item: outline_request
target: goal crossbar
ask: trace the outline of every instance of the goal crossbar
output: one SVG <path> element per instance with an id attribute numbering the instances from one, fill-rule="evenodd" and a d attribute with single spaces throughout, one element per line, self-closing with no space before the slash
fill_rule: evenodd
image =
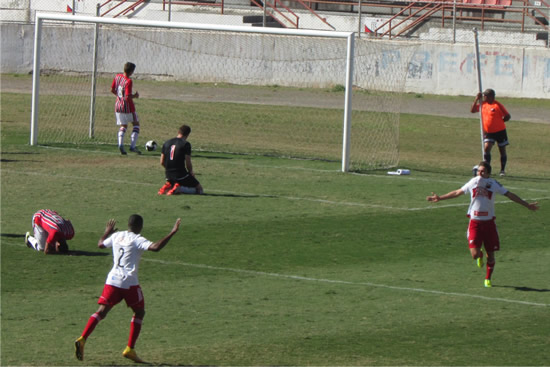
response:
<path id="1" fill-rule="evenodd" d="M 308 36 L 347 39 L 347 45 L 345 87 L 345 100 L 343 124 L 342 167 L 342 172 L 347 172 L 349 168 L 352 96 L 354 52 L 354 44 L 355 32 L 349 32 L 272 28 L 256 28 L 241 26 L 219 25 L 145 20 L 105 18 L 99 17 L 36 12 L 35 21 L 34 55 L 32 87 L 31 124 L 30 145 L 38 145 L 38 135 L 40 72 L 40 63 L 42 28 L 44 21 L 56 21 L 93 24 L 97 25 L 108 24 L 139 27 L 148 27 L 213 31 L 221 31 L 243 33 L 265 34 L 295 36 Z M 93 117 L 91 117 L 90 131 L 93 131 Z"/>

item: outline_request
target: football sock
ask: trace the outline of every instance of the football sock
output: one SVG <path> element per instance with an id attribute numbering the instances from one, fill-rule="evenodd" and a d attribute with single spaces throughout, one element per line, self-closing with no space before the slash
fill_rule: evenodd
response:
<path id="1" fill-rule="evenodd" d="M 85 338 L 86 340 L 93 331 L 97 325 L 102 319 L 102 317 L 96 312 L 90 317 L 84 330 L 81 336 Z"/>
<path id="2" fill-rule="evenodd" d="M 491 161 L 491 153 L 489 152 L 485 152 L 483 156 L 484 156 L 484 161 L 488 162 L 489 164 Z"/>
<path id="3" fill-rule="evenodd" d="M 195 194 L 197 193 L 197 189 L 194 187 L 192 187 L 180 186 L 178 190 L 182 193 L 185 194 Z"/>
<path id="4" fill-rule="evenodd" d="M 128 347 L 133 348 L 135 347 L 135 345 L 140 333 L 143 320 L 135 317 L 136 316 L 133 316 L 131 321 L 129 338 L 128 343 Z"/>
<path id="5" fill-rule="evenodd" d="M 131 135 L 131 144 L 130 146 L 132 149 L 136 147 L 137 142 L 140 130 L 140 127 L 138 126 L 134 126 Z"/>
<path id="6" fill-rule="evenodd" d="M 126 130 L 126 128 L 122 127 L 121 126 L 118 132 L 118 147 L 123 146 L 124 142 L 124 137 Z"/>
<path id="7" fill-rule="evenodd" d="M 487 268 L 486 279 L 491 279 L 492 274 L 494 270 L 495 264 L 496 263 L 489 264 L 491 263 L 487 263 Z"/>
<path id="8" fill-rule="evenodd" d="M 507 161 L 507 155 L 501 155 L 500 159 L 501 161 L 501 171 L 505 171 L 505 169 Z"/>

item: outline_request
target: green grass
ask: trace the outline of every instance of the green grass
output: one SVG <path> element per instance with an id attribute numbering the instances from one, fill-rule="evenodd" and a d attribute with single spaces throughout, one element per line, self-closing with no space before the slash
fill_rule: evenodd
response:
<path id="1" fill-rule="evenodd" d="M 340 163 L 334 162 L 200 152 L 193 157 L 197 175 L 209 196 L 160 197 L 155 194 L 164 181 L 158 152 L 121 158 L 114 147 L 28 147 L 28 98 L 4 93 L 2 97 L 1 248 L 1 365 L 69 366 L 78 364 L 73 354 L 73 345 L 94 310 L 112 261 L 109 251 L 96 248 L 108 218 L 116 218 L 121 229 L 131 213 L 141 213 L 145 219 L 144 235 L 155 241 L 168 232 L 176 218 L 182 217 L 182 229 L 160 253 L 145 253 L 139 276 L 145 295 L 147 313 L 136 349 L 141 357 L 158 365 L 291 365 L 542 366 L 550 364 L 548 349 L 550 303 L 548 234 L 550 229 L 550 154 L 547 125 L 525 123 L 509 132 L 515 141 L 509 152 L 510 175 L 501 182 L 526 200 L 539 200 L 541 208 L 536 214 L 499 196 L 497 207 L 497 220 L 502 242 L 491 289 L 482 288 L 483 274 L 470 258 L 465 240 L 467 197 L 432 205 L 424 200 L 430 192 L 445 193 L 466 183 L 479 154 L 476 120 L 413 115 L 401 116 L 400 146 L 401 166 L 413 169 L 411 176 L 392 177 L 377 171 L 359 175 L 339 173 Z M 77 235 L 69 244 L 74 256 L 46 256 L 29 250 L 22 242 L 35 210 L 51 207 L 72 220 Z M 120 355 L 127 341 L 131 311 L 121 303 L 100 323 L 86 344 L 85 365 L 131 365 Z M 194 131 L 190 140 L 206 139 Z M 212 103 L 210 114 L 220 113 Z"/>

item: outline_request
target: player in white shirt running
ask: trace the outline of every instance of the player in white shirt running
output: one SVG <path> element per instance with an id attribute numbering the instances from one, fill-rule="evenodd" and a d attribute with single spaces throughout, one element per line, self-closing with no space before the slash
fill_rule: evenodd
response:
<path id="1" fill-rule="evenodd" d="M 461 188 L 440 196 L 434 193 L 426 198 L 428 201 L 437 202 L 458 197 L 466 193 L 470 193 L 471 197 L 471 202 L 467 214 L 470 219 L 467 234 L 471 255 L 479 267 L 483 268 L 483 256 L 482 245 L 485 249 L 487 257 L 486 275 L 484 283 L 485 287 L 492 287 L 491 278 L 496 261 L 494 252 L 500 250 L 500 243 L 498 233 L 495 222 L 495 211 L 494 207 L 496 194 L 500 194 L 505 196 L 511 200 L 531 210 L 535 211 L 539 209 L 537 202 L 529 203 L 525 201 L 515 194 L 509 191 L 505 188 L 497 181 L 490 178 L 491 168 L 490 164 L 486 162 L 481 162 L 478 167 L 477 176 L 473 178 Z"/>
<path id="2" fill-rule="evenodd" d="M 139 335 L 143 318 L 145 314 L 145 308 L 144 299 L 138 279 L 138 269 L 143 251 L 160 251 L 178 230 L 182 219 L 177 219 L 170 233 L 160 240 L 153 243 L 139 234 L 143 228 L 143 218 L 135 213 L 128 218 L 128 231 L 119 231 L 115 229 L 116 222 L 113 218 L 108 221 L 103 235 L 98 242 L 98 248 L 112 248 L 113 256 L 113 267 L 107 277 L 103 292 L 98 301 L 99 309 L 90 317 L 82 334 L 75 342 L 75 352 L 77 359 L 83 360 L 85 342 L 100 321 L 105 318 L 109 311 L 123 299 L 134 312 L 130 327 L 130 333 L 127 347 L 123 352 L 123 356 L 136 362 L 144 363 L 136 354 L 134 347 Z"/>

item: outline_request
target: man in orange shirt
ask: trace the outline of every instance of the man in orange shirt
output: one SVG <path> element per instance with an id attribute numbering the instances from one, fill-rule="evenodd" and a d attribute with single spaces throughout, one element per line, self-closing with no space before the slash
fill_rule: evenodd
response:
<path id="1" fill-rule="evenodd" d="M 487 89 L 482 93 L 478 93 L 471 107 L 471 113 L 479 112 L 480 108 L 480 100 L 483 98 L 481 114 L 483 127 L 484 141 L 484 161 L 490 163 L 491 159 L 491 150 L 496 141 L 500 152 L 501 167 L 500 176 L 505 176 L 505 169 L 507 161 L 506 147 L 509 143 L 507 135 L 505 122 L 509 121 L 511 116 L 502 104 L 495 100 L 495 91 L 492 89 Z"/>

